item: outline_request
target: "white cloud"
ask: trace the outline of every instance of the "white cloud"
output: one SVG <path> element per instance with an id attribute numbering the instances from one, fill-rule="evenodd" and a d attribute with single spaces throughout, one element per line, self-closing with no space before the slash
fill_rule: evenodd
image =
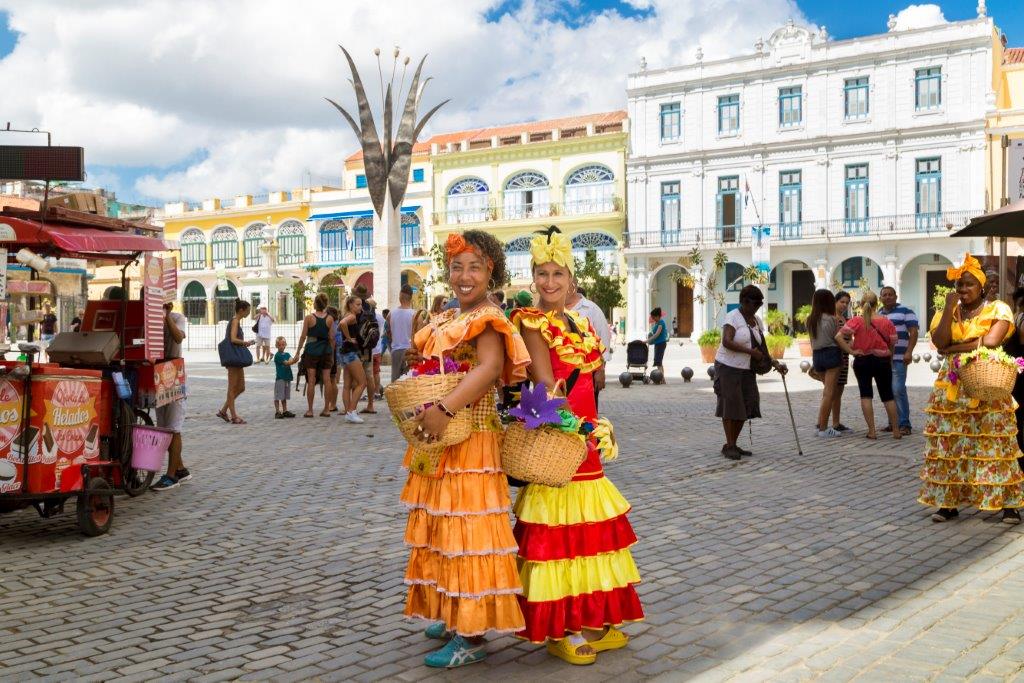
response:
<path id="1" fill-rule="evenodd" d="M 949 23 L 944 16 L 941 7 L 936 4 L 921 4 L 919 5 L 910 5 L 899 12 L 896 16 L 896 30 L 908 30 L 933 26 Z"/>
<path id="2" fill-rule="evenodd" d="M 9 12 L 12 28 L 23 34 L 14 52 L 0 62 L 0 91 L 5 92 L 5 118 L 20 125 L 53 128 L 56 143 L 83 145 L 89 163 L 128 167 L 188 165 L 186 170 L 149 174 L 135 184 L 138 194 L 162 199 L 199 198 L 298 186 L 305 174 L 339 177 L 344 158 L 358 146 L 343 119 L 322 98 L 340 98 L 345 107 L 353 104 L 345 61 L 335 45 L 342 42 L 352 53 L 374 101 L 381 99 L 372 48 L 381 46 L 387 72 L 393 44 L 415 58 L 429 52 L 426 72 L 433 76 L 424 104 L 452 97 L 426 131 L 440 131 L 623 108 L 625 77 L 643 55 L 652 69 L 689 61 L 699 43 L 708 59 L 749 51 L 759 35 L 765 37 L 789 18 L 804 19 L 793 0 L 715 0 L 628 0 L 633 7 L 651 10 L 644 18 L 626 18 L 607 10 L 575 29 L 559 21 L 550 0 L 525 0 L 513 12 L 490 24 L 483 17 L 499 0 L 393 0 L 375 3 L 299 0 L 287 4 L 257 0 L 149 0 L 127 4 L 119 0 L 51 0 L 0 0 L 0 8 Z"/>

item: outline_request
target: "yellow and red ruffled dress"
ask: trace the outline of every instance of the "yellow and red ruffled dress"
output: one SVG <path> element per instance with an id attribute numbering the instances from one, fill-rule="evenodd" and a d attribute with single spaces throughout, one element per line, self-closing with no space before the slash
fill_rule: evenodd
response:
<path id="1" fill-rule="evenodd" d="M 1016 440 L 1015 402 L 1012 397 L 996 401 L 980 401 L 969 399 L 948 378 L 948 358 L 940 372 L 925 409 L 927 416 L 924 432 L 927 443 L 924 463 L 920 476 L 923 481 L 918 500 L 925 505 L 942 508 L 969 506 L 988 511 L 1024 507 L 1024 477 L 1016 459 L 1022 456 Z M 951 331 L 954 344 L 983 337 L 995 322 L 1004 320 L 1011 323 L 1007 338 L 1013 333 L 1013 317 L 1010 308 L 1002 301 L 987 304 L 975 317 L 964 321 L 954 320 Z M 942 315 L 941 311 L 935 314 L 930 326 L 933 333 Z"/>
<path id="2" fill-rule="evenodd" d="M 641 580 L 629 549 L 637 540 L 627 518 L 630 505 L 604 474 L 599 453 L 592 438 L 588 443 L 588 455 L 569 484 L 561 488 L 530 483 L 521 490 L 514 507 L 517 521 L 514 532 L 519 545 L 519 566 L 524 592 L 520 599 L 527 627 L 516 635 L 537 643 L 563 638 L 574 633 L 643 619 L 643 611 L 634 585 Z M 529 308 L 514 310 L 511 317 L 516 327 L 538 330 L 548 344 L 555 378 L 565 380 L 578 368 L 581 372 L 568 397 L 569 407 L 581 419 L 597 420 L 592 373 L 601 366 L 603 346 L 587 320 L 573 311 L 565 311 L 580 333 L 572 332 L 560 318 Z"/>
<path id="3" fill-rule="evenodd" d="M 409 510 L 404 542 L 411 548 L 405 580 L 409 587 L 404 615 L 443 622 L 447 629 L 469 638 L 492 631 L 511 633 L 523 629 L 524 621 L 517 597 L 523 591 L 517 570 L 516 547 L 509 516 L 511 505 L 507 480 L 500 463 L 500 440 L 504 431 L 496 412 L 493 391 L 473 405 L 473 431 L 468 440 L 445 449 L 436 472 L 423 472 L 417 450 L 409 446 L 402 465 L 410 471 L 400 499 Z M 461 315 L 452 310 L 436 317 L 417 333 L 414 342 L 425 358 L 443 356 L 474 364 L 477 357 L 473 340 L 488 328 L 497 331 L 504 339 L 505 359 L 502 380 L 507 384 L 525 380 L 529 356 L 521 336 L 499 309 L 489 306 Z"/>

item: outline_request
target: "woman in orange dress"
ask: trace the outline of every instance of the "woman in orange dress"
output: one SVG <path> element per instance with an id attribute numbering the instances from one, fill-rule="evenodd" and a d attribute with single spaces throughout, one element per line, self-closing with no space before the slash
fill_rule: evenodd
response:
<path id="1" fill-rule="evenodd" d="M 525 626 L 517 596 L 522 590 L 516 563 L 516 547 L 509 516 L 511 504 L 507 479 L 501 468 L 499 448 L 503 428 L 496 412 L 494 397 L 497 382 L 509 384 L 525 380 L 529 357 L 522 338 L 499 309 L 489 302 L 488 294 L 505 276 L 504 253 L 500 243 L 486 232 L 470 231 L 449 236 L 446 246 L 446 264 L 449 285 L 459 300 L 459 309 L 443 312 L 415 334 L 411 366 L 423 358 L 440 358 L 469 363 L 471 369 L 455 389 L 419 414 L 418 438 L 429 443 L 439 438 L 458 409 L 472 408 L 473 432 L 467 440 L 445 449 L 435 471 L 430 470 L 430 459 L 410 445 L 403 464 L 410 472 L 400 498 L 409 510 L 405 541 L 411 549 L 405 581 L 409 588 L 404 614 L 437 622 L 425 630 L 428 637 L 446 640 L 444 647 L 426 656 L 427 666 L 450 668 L 482 661 L 486 656 L 482 639 L 487 632 L 515 633 Z"/>
<path id="2" fill-rule="evenodd" d="M 524 594 L 520 598 L 527 627 L 518 635 L 536 643 L 545 643 L 549 653 L 575 665 L 593 664 L 599 652 L 624 647 L 629 639 L 616 626 L 643 619 L 643 611 L 634 585 L 641 580 L 629 549 L 637 540 L 626 516 L 631 506 L 604 475 L 601 459 L 612 460 L 617 451 L 609 422 L 598 420 L 592 374 L 603 366 L 603 346 L 587 320 L 565 306 L 573 285 L 574 262 L 570 242 L 554 226 L 531 243 L 533 276 L 541 309 L 516 308 L 510 316 L 521 332 L 531 355 L 530 375 L 533 381 L 553 389 L 557 380 L 568 381 L 567 406 L 578 418 L 595 426 L 588 440 L 588 454 L 569 484 L 558 488 L 532 483 L 522 489 L 514 507 L 517 518 L 515 529 Z"/>

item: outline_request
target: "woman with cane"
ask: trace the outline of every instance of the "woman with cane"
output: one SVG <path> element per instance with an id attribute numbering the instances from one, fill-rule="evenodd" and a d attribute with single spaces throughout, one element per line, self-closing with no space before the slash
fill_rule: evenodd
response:
<path id="1" fill-rule="evenodd" d="M 764 328 L 756 313 L 763 303 L 764 295 L 756 285 L 747 285 L 740 292 L 740 307 L 727 314 L 723 327 L 722 343 L 715 357 L 715 370 L 714 389 L 717 396 L 716 416 L 722 419 L 726 442 L 722 449 L 723 456 L 732 460 L 740 460 L 742 455 L 751 455 L 753 452 L 737 447 L 737 440 L 747 419 L 761 418 L 759 393 L 757 388 L 755 370 L 761 375 L 773 368 L 784 375 L 787 370 L 779 361 L 770 358 L 766 349 Z"/>

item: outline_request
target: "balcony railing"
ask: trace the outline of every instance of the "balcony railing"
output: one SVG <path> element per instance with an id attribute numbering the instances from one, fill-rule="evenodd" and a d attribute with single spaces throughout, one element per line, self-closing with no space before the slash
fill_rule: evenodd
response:
<path id="1" fill-rule="evenodd" d="M 615 196 L 599 198 L 578 200 L 563 202 L 537 202 L 530 204 L 518 204 L 506 206 L 495 206 L 491 205 L 459 208 L 436 212 L 432 216 L 434 225 L 455 225 L 459 224 L 546 218 L 560 216 L 572 216 L 589 215 L 622 212 L 622 198 Z"/>
<path id="2" fill-rule="evenodd" d="M 944 235 L 963 227 L 973 218 L 982 214 L 983 210 L 962 210 L 939 213 L 881 216 L 858 219 L 842 219 L 819 221 L 803 221 L 799 223 L 771 224 L 771 243 L 791 243 L 799 241 L 837 241 L 846 239 L 872 237 L 880 239 L 932 234 Z M 689 248 L 697 246 L 750 246 L 754 224 L 731 226 L 705 226 L 666 231 L 628 231 L 625 236 L 625 247 L 630 248 L 680 247 Z"/>
<path id="3" fill-rule="evenodd" d="M 373 245 L 366 245 L 353 248 L 343 247 L 321 247 L 317 254 L 309 253 L 310 261 L 314 256 L 318 256 L 318 263 L 331 263 L 354 264 L 369 263 L 373 261 Z M 421 244 L 403 244 L 400 247 L 401 258 L 410 260 L 424 258 L 426 253 Z"/>

